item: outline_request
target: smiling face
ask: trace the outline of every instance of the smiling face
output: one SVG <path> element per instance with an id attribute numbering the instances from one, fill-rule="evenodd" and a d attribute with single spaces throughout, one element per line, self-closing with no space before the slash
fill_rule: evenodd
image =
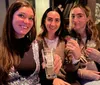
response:
<path id="1" fill-rule="evenodd" d="M 70 23 L 72 23 L 73 27 L 74 30 L 79 33 L 85 30 L 87 21 L 88 21 L 88 18 L 85 13 L 83 9 L 79 7 L 75 7 L 77 8 L 73 8 L 71 11 L 70 18 Z"/>
<path id="2" fill-rule="evenodd" d="M 60 15 L 55 11 L 50 11 L 47 15 L 45 22 L 45 25 L 48 32 L 48 34 L 52 34 L 55 35 L 55 33 L 59 28 L 61 23 L 60 19 Z"/>
<path id="3" fill-rule="evenodd" d="M 34 19 L 34 14 L 31 8 L 29 7 L 22 7 L 14 13 L 12 23 L 13 27 L 15 32 L 16 38 L 22 38 L 23 37 L 29 32 L 33 25 Z"/>

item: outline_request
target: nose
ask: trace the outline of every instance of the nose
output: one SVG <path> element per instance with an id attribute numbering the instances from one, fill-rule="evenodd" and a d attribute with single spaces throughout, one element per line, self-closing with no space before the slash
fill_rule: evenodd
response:
<path id="1" fill-rule="evenodd" d="M 24 23 L 29 23 L 29 19 L 27 18 L 25 18 L 24 21 Z"/>
<path id="2" fill-rule="evenodd" d="M 51 23 L 52 26 L 55 26 L 56 22 L 53 20 Z"/>

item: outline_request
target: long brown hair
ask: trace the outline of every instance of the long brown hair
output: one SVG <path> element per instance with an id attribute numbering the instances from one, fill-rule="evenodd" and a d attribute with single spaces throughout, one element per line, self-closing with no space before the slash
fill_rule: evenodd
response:
<path id="1" fill-rule="evenodd" d="M 3 71 L 5 71 L 5 73 L 8 73 L 12 66 L 17 66 L 20 62 L 20 55 L 16 54 L 15 50 L 13 50 L 14 48 L 13 46 L 15 38 L 16 38 L 15 35 L 14 30 L 12 24 L 13 16 L 16 11 L 22 7 L 30 7 L 33 11 L 33 12 L 35 16 L 35 11 L 32 6 L 28 1 L 22 0 L 17 0 L 13 3 L 12 3 L 10 7 L 8 8 L 7 13 L 6 15 L 4 24 L 3 29 L 1 40 L 0 45 L 0 68 L 3 68 Z M 30 31 L 28 32 L 26 36 L 28 36 L 28 37 L 30 41 L 30 44 L 36 37 L 36 32 L 35 21 L 33 21 L 34 24 Z"/>

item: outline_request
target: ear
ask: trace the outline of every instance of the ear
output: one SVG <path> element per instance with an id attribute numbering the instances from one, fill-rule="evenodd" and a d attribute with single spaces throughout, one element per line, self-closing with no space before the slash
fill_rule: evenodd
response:
<path id="1" fill-rule="evenodd" d="M 87 23 L 91 18 L 91 16 L 88 16 L 87 19 Z"/>

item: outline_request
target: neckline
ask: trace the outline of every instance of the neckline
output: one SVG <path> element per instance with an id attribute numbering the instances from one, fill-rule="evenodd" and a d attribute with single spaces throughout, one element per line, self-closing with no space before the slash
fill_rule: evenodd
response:
<path id="1" fill-rule="evenodd" d="M 56 42 L 57 40 L 58 42 L 58 37 L 54 38 L 56 39 L 51 40 L 45 37 L 45 39 L 44 37 L 45 41 L 52 43 Z"/>

